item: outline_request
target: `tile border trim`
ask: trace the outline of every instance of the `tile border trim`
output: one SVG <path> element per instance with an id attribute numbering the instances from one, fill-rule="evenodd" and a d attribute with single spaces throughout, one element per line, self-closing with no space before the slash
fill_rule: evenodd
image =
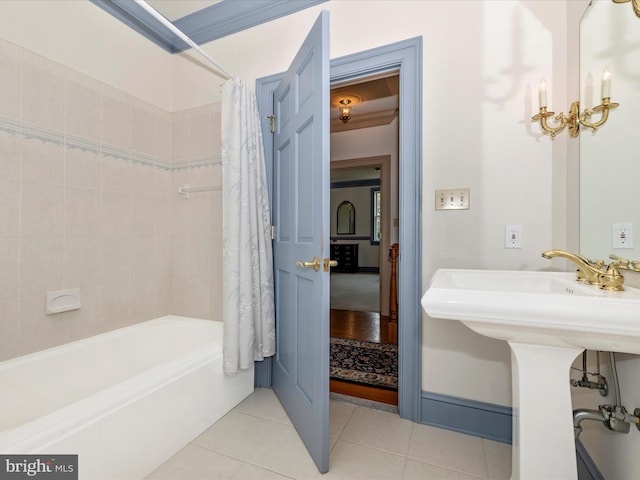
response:
<path id="1" fill-rule="evenodd" d="M 114 160 L 125 161 L 164 170 L 174 171 L 221 165 L 221 154 L 207 155 L 172 163 L 153 156 L 115 146 L 103 144 L 95 141 L 34 125 L 29 124 L 5 117 L 0 116 L 0 131 L 19 138 L 39 140 L 44 143 L 51 143 L 62 148 L 75 149 L 90 153 L 102 158 L 112 157 Z"/>

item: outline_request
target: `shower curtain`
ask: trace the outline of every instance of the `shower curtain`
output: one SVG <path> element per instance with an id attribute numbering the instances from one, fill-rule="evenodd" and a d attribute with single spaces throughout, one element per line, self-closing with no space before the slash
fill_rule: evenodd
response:
<path id="1" fill-rule="evenodd" d="M 261 360 L 275 353 L 275 319 L 271 229 L 264 153 L 257 106 L 255 96 L 246 83 L 238 79 L 230 79 L 223 83 L 221 114 L 223 186 L 223 308 L 224 327 L 223 348 L 223 369 L 226 374 L 236 374 L 238 370 L 250 368 L 255 360 Z"/>

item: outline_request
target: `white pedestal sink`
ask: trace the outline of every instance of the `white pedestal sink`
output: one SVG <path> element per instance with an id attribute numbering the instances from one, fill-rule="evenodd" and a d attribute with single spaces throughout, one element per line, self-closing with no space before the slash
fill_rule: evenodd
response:
<path id="1" fill-rule="evenodd" d="M 422 300 L 422 306 L 430 317 L 458 320 L 477 333 L 509 342 L 512 353 L 513 403 L 514 416 L 513 439 L 513 479 L 577 479 L 577 474 L 569 376 L 569 370 L 574 359 L 585 349 L 633 353 L 640 354 L 640 289 L 628 288 L 622 292 L 609 292 L 575 282 L 575 273 L 441 269 L 435 273 Z"/>

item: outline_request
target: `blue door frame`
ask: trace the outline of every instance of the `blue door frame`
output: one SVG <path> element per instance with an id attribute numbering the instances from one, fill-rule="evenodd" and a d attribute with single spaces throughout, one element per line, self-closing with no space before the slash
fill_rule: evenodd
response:
<path id="1" fill-rule="evenodd" d="M 331 60 L 331 83 L 344 82 L 387 72 L 398 71 L 400 85 L 399 108 L 399 235 L 400 255 L 398 265 L 398 319 L 399 375 L 398 405 L 400 417 L 420 422 L 422 318 L 420 299 L 422 293 L 421 278 L 421 224 L 422 136 L 422 37 L 418 37 Z M 258 79 L 256 83 L 256 94 L 260 113 L 267 166 L 267 180 L 272 186 L 273 164 L 273 141 L 268 116 L 273 115 L 273 94 L 283 75 L 281 73 Z M 271 360 L 256 363 L 256 386 L 271 387 Z"/>

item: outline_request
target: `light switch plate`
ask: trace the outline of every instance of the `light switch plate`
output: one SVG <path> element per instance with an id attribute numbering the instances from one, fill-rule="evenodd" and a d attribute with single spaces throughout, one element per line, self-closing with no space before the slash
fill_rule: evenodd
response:
<path id="1" fill-rule="evenodd" d="M 470 188 L 453 188 L 449 189 L 435 190 L 435 210 L 458 210 L 469 209 L 470 192 Z"/>

